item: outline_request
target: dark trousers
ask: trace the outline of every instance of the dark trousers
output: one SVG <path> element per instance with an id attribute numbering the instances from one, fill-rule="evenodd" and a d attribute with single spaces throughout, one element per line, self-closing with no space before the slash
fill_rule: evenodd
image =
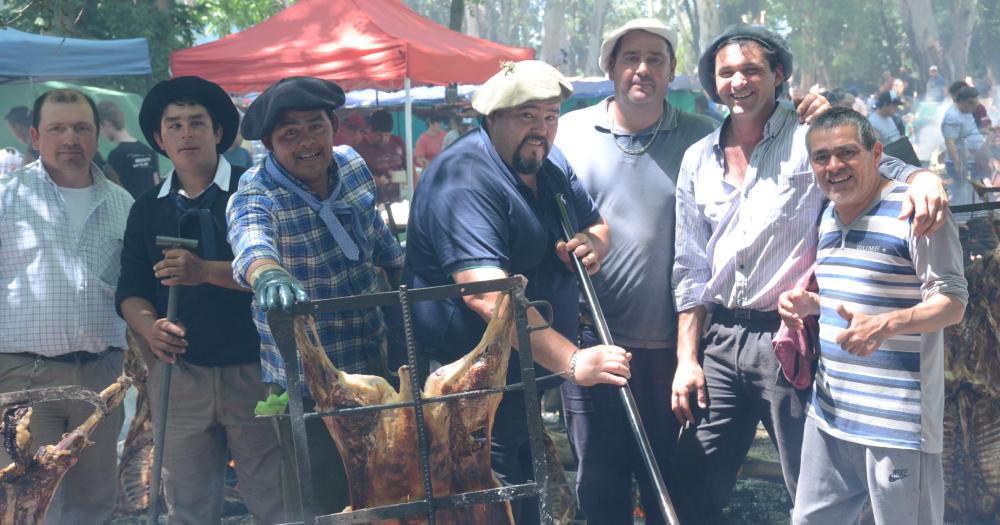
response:
<path id="1" fill-rule="evenodd" d="M 632 475 L 636 477 L 647 524 L 665 523 L 658 505 L 658 500 L 624 411 L 617 387 L 610 385 L 578 386 L 565 382 L 562 387 L 563 404 L 568 432 L 574 455 L 578 462 L 577 489 L 579 504 L 590 524 L 633 524 Z M 632 353 L 630 386 L 662 476 L 667 477 L 670 457 L 678 436 L 679 426 L 670 408 L 671 385 L 677 362 L 675 348 L 648 349 L 625 348 Z M 592 327 L 582 326 L 580 347 L 589 347 L 599 343 Z"/>
<path id="2" fill-rule="evenodd" d="M 530 482 L 534 477 L 524 405 L 524 396 L 522 391 L 505 392 L 497 410 L 492 432 L 491 455 L 492 468 L 498 479 L 504 485 L 516 485 Z M 511 500 L 516 525 L 536 525 L 540 523 L 538 498 L 532 498 Z M 511 356 L 512 360 L 516 358 L 516 354 Z"/>
<path id="3" fill-rule="evenodd" d="M 672 496 L 683 524 L 706 524 L 727 523 L 722 510 L 728 505 L 737 474 L 754 439 L 758 423 L 762 421 L 779 454 L 785 483 L 792 502 L 795 498 L 806 409 L 809 399 L 809 390 L 796 391 L 782 375 L 771 347 L 771 339 L 780 321 L 773 319 L 748 321 L 735 319 L 718 309 L 702 341 L 703 367 L 709 400 L 708 412 L 696 426 L 683 432 L 676 450 L 671 487 L 675 489 Z"/>

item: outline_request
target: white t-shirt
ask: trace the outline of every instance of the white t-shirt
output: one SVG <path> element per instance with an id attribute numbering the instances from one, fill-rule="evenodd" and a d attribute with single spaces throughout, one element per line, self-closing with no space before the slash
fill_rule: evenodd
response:
<path id="1" fill-rule="evenodd" d="M 79 236 L 82 232 L 84 227 L 92 204 L 94 192 L 94 185 L 83 188 L 74 188 L 58 187 L 60 193 L 65 201 L 67 214 L 74 232 Z"/>

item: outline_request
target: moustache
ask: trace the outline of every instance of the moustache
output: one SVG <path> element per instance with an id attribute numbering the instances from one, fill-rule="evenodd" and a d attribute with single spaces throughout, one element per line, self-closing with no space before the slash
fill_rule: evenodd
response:
<path id="1" fill-rule="evenodd" d="M 524 138 L 520 144 L 518 149 L 524 146 L 528 145 L 528 141 L 536 141 L 541 142 L 541 144 L 545 150 L 549 149 L 548 141 L 546 137 L 538 135 L 529 135 Z"/>

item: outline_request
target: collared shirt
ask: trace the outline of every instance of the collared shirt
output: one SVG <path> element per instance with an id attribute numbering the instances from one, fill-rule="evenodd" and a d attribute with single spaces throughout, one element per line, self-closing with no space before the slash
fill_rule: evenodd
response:
<path id="1" fill-rule="evenodd" d="M 75 234 L 57 186 L 40 160 L 0 177 L 0 288 L 4 289 L 0 319 L 0 353 L 29 352 L 47 356 L 56 356 L 78 351 L 98 353 L 110 347 L 125 348 L 125 324 L 114 312 L 114 293 L 119 276 L 122 241 L 127 218 L 133 199 L 124 189 L 108 181 L 96 166 L 90 166 L 95 190 L 84 228 L 80 235 Z"/>
<path id="2" fill-rule="evenodd" d="M 555 142 L 568 159 L 581 183 L 597 204 L 601 215 L 609 224 L 612 234 L 611 247 L 598 272 L 592 278 L 599 300 L 615 342 L 628 347 L 665 348 L 675 345 L 677 325 L 670 284 L 674 256 L 675 208 L 676 181 L 682 158 L 688 147 L 713 131 L 717 124 L 707 117 L 682 112 L 665 101 L 663 117 L 658 126 L 630 134 L 611 126 L 608 106 L 612 97 L 593 106 L 563 115 Z M 621 149 L 638 150 L 648 144 L 646 152 L 639 155 L 625 153 Z"/>
<path id="3" fill-rule="evenodd" d="M 677 193 L 677 232 L 673 279 L 676 309 L 683 311 L 702 305 L 719 304 L 725 307 L 771 311 L 777 309 L 777 297 L 792 286 L 815 261 L 816 227 L 825 199 L 812 173 L 805 141 L 808 126 L 799 124 L 795 110 L 781 102 L 764 125 L 763 136 L 750 157 L 742 189 L 725 181 L 725 155 L 720 140 L 728 121 L 719 129 L 687 150 L 680 171 Z M 916 168 L 884 155 L 880 172 L 903 182 Z"/>
<path id="4" fill-rule="evenodd" d="M 218 159 L 217 168 L 213 178 L 212 184 L 215 184 L 220 189 L 225 192 L 229 191 L 233 167 L 224 156 L 219 155 Z M 168 197 L 173 187 L 176 172 L 172 170 L 162 182 L 160 189 L 156 194 L 157 199 Z M 177 192 L 186 197 L 190 197 L 182 187 Z"/>
<path id="5" fill-rule="evenodd" d="M 348 146 L 334 147 L 335 169 L 330 170 L 331 179 L 338 176 L 343 186 L 342 201 L 356 207 L 360 214 L 364 231 L 370 242 L 358 261 L 348 260 L 322 220 L 300 197 L 280 186 L 259 164 L 245 173 L 227 208 L 228 238 L 235 256 L 233 263 L 234 277 L 240 284 L 250 287 L 244 278 L 251 263 L 259 259 L 273 259 L 302 283 L 311 299 L 316 300 L 377 292 L 376 266 L 395 269 L 403 266 L 403 251 L 375 209 L 375 187 L 372 176 L 361 157 Z M 337 368 L 349 373 L 367 372 L 367 357 L 377 352 L 385 333 L 381 313 L 376 309 L 316 314 L 320 342 Z M 283 362 L 266 321 L 266 313 L 254 300 L 253 307 L 254 319 L 261 337 L 261 360 L 264 381 L 286 385 Z M 309 191 L 307 187 L 295 178 L 294 182 Z"/>
<path id="6" fill-rule="evenodd" d="M 601 221 L 596 206 L 585 192 L 558 148 L 553 147 L 537 175 L 537 195 L 503 161 L 496 151 L 487 132 L 481 128 L 463 136 L 434 160 L 426 170 L 414 196 L 407 227 L 407 254 L 405 279 L 413 288 L 453 284 L 452 275 L 458 271 L 479 267 L 501 268 L 510 275 L 521 274 L 528 278 L 526 294 L 530 300 L 547 300 L 552 307 L 554 329 L 571 340 L 576 340 L 579 316 L 577 279 L 555 255 L 555 244 L 562 236 L 559 216 L 554 199 L 556 194 L 564 194 L 572 227 L 577 231 Z M 484 333 L 486 323 L 459 298 L 418 302 L 412 306 L 416 338 L 423 348 L 436 350 L 439 358 L 457 359 L 473 349 Z M 508 381 L 519 381 L 518 366 L 508 368 Z"/>
<path id="7" fill-rule="evenodd" d="M 122 268 L 116 294 L 116 304 L 120 312 L 121 304 L 127 299 L 135 297 L 150 301 L 159 317 L 166 317 L 170 290 L 154 276 L 153 265 L 163 259 L 163 248 L 155 243 L 158 235 L 198 240 L 198 246 L 194 251 L 202 260 L 231 261 L 234 256 L 227 242 L 226 208 L 230 195 L 236 190 L 239 176 L 245 168 L 232 166 L 220 156 L 213 182 L 221 190 L 214 196 L 201 192 L 206 197 L 211 197 L 211 202 L 202 202 L 210 213 L 211 220 L 203 222 L 193 218 L 182 220 L 177 205 L 170 195 L 171 187 L 179 182 L 174 171 L 165 179 L 158 190 L 148 191 L 139 197 L 129 214 L 121 260 Z M 257 329 L 252 320 L 250 290 L 236 290 L 206 283 L 193 286 L 179 286 L 177 316 L 185 326 L 188 348 L 182 359 L 195 365 L 211 367 L 258 363 L 260 343 Z M 208 254 L 206 239 L 214 241 L 213 254 Z M 207 233 L 201 228 L 210 223 L 213 232 Z"/>
<path id="8" fill-rule="evenodd" d="M 821 430 L 840 439 L 864 445 L 919 450 L 928 453 L 941 453 L 943 438 L 944 389 L 944 343 L 942 330 L 918 334 L 902 334 L 886 339 L 872 355 L 858 356 L 845 352 L 836 340 L 848 324 L 835 310 L 841 304 L 850 310 L 873 315 L 912 307 L 937 294 L 947 294 L 965 304 L 969 299 L 957 226 L 951 219 L 933 235 L 917 237 L 912 234 L 910 221 L 898 219 L 907 186 L 894 181 L 884 190 L 850 226 L 843 224 L 832 205 L 828 206 L 820 223 L 816 273 L 820 299 L 819 335 L 821 352 L 809 414 Z"/>

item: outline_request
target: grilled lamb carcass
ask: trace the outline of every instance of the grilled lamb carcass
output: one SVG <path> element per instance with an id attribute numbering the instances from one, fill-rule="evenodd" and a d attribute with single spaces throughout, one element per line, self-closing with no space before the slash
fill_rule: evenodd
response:
<path id="1" fill-rule="evenodd" d="M 374 412 L 322 417 L 343 459 L 349 484 L 351 509 L 360 509 L 424 499 L 420 469 L 414 408 L 408 407 Z M 490 468 L 490 439 L 495 412 L 502 397 L 500 393 L 429 404 L 423 407 L 429 444 L 432 485 L 436 496 L 483 490 L 501 486 Z M 382 377 L 345 373 L 336 369 L 319 346 L 310 341 L 302 318 L 296 320 L 296 337 L 306 379 L 318 410 L 325 411 L 354 407 L 412 401 L 410 376 L 406 366 L 399 368 L 400 391 L 396 391 Z M 479 345 L 464 357 L 435 371 L 426 381 L 421 395 L 426 398 L 454 393 L 504 386 L 510 352 L 513 314 L 506 294 L 501 299 Z M 513 524 L 510 503 L 504 502 L 435 511 L 436 523 L 461 525 L 473 523 L 488 525 Z M 421 516 L 377 522 L 386 525 L 403 525 L 426 523 L 426 519 Z"/>
<path id="2" fill-rule="evenodd" d="M 134 515 L 146 511 L 149 501 L 149 486 L 152 474 L 153 446 L 152 424 L 147 383 L 149 370 L 142 359 L 137 341 L 129 335 L 129 346 L 124 355 L 124 373 L 133 380 L 133 385 L 137 392 L 135 406 L 135 412 L 128 429 L 118 466 L 118 486 L 114 516 L 119 517 Z"/>
<path id="3" fill-rule="evenodd" d="M 32 408 L 22 405 L 9 406 L 3 412 L 0 430 L 5 448 L 14 461 L 0 472 L 0 525 L 31 525 L 42 523 L 59 483 L 67 471 L 78 461 L 80 453 L 92 444 L 88 439 L 89 435 L 108 413 L 120 404 L 131 382 L 130 378 L 122 376 L 114 383 L 102 391 L 99 396 L 102 403 L 87 420 L 74 430 L 65 435 L 58 444 L 40 446 L 31 456 L 32 438 L 29 427 Z"/>

